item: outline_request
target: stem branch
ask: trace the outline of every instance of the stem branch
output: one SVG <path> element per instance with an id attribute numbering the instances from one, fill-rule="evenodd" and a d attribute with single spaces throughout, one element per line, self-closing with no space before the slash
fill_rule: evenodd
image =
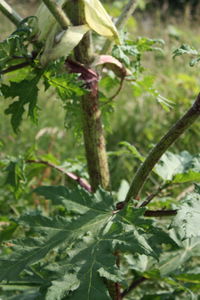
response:
<path id="1" fill-rule="evenodd" d="M 118 18 L 115 24 L 118 30 L 122 29 L 127 21 L 128 21 L 129 17 L 132 15 L 136 8 L 137 4 L 137 0 L 130 0 L 126 6 L 125 7 L 121 14 Z M 106 41 L 101 51 L 102 55 L 104 53 L 108 53 L 111 49 L 113 42 L 110 40 L 106 40 Z"/>
<path id="2" fill-rule="evenodd" d="M 69 177 L 71 179 L 75 181 L 82 187 L 88 191 L 91 192 L 91 186 L 84 180 L 78 176 L 70 172 L 67 172 L 62 168 L 50 162 L 41 160 L 27 160 L 26 163 L 30 163 L 43 164 L 47 166 L 51 167 L 55 169 Z"/>
<path id="3" fill-rule="evenodd" d="M 191 108 L 187 111 L 183 117 L 179 119 L 175 125 L 167 132 L 156 146 L 152 149 L 147 157 L 140 167 L 137 171 L 134 177 L 129 190 L 125 199 L 124 204 L 127 204 L 131 199 L 135 199 L 142 188 L 152 170 L 161 157 L 167 150 L 180 136 L 182 134 L 193 124 L 200 115 L 200 93 L 196 100 Z"/>
<path id="4" fill-rule="evenodd" d="M 52 1 L 50 0 L 42 0 L 43 2 L 47 7 L 57 21 L 60 25 L 62 29 L 67 29 L 70 24 L 70 21 L 62 9 L 62 8 Z"/>
<path id="5" fill-rule="evenodd" d="M 122 298 L 126 296 L 128 294 L 134 289 L 136 288 L 142 283 L 148 279 L 144 277 L 141 277 L 141 278 L 134 280 L 129 287 L 122 292 Z"/>
<path id="6" fill-rule="evenodd" d="M 144 214 L 144 216 L 149 217 L 163 217 L 172 216 L 177 214 L 177 210 L 147 210 Z"/>
<path id="7" fill-rule="evenodd" d="M 21 16 L 9 5 L 4 0 L 0 0 L 0 10 L 14 25 L 18 26 L 19 24 L 22 20 Z"/>

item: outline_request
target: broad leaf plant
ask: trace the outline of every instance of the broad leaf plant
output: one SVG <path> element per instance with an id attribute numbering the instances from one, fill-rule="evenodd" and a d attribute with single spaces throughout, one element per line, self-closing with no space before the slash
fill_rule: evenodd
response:
<path id="1" fill-rule="evenodd" d="M 55 209 L 48 215 L 39 210 L 28 211 L 4 224 L 0 233 L 2 245 L 0 260 L 1 299 L 93 300 L 126 299 L 197 299 L 199 294 L 200 280 L 200 268 L 196 264 L 200 255 L 200 174 L 200 155 L 193 156 L 186 151 L 175 155 L 167 150 L 196 120 L 200 114 L 200 95 L 191 107 L 151 150 L 145 159 L 135 147 L 127 142 L 122 142 L 123 153 L 128 152 L 139 162 L 139 167 L 130 184 L 124 180 L 119 188 L 118 192 L 111 190 L 108 156 L 106 150 L 103 120 L 110 117 L 113 105 L 113 100 L 123 87 L 124 81 L 136 84 L 143 71 L 141 60 L 144 52 L 162 51 L 163 41 L 144 38 L 130 40 L 120 31 L 127 18 L 131 16 L 140 1 L 129 1 L 122 12 L 115 24 L 99 0 L 44 0 L 35 15 L 23 19 L 3 0 L 0 0 L 0 9 L 16 26 L 15 31 L 0 43 L 0 59 L 1 93 L 5 99 L 11 99 L 11 104 L 5 109 L 5 114 L 10 115 L 14 133 L 18 133 L 25 114 L 35 122 L 39 119 L 39 89 L 54 89 L 61 100 L 66 113 L 66 126 L 72 128 L 77 135 L 83 136 L 88 175 L 77 174 L 63 166 L 36 156 L 32 153 L 26 153 L 18 157 L 4 157 L 0 163 L 6 174 L 5 184 L 18 200 L 30 187 L 29 182 L 38 174 L 34 166 L 47 166 L 64 174 L 67 179 L 64 184 L 59 186 L 51 185 L 39 186 L 31 191 L 35 196 L 49 200 Z M 186 183 L 195 184 L 189 194 L 185 193 L 179 202 L 167 199 L 165 195 L 169 189 Z M 151 172 L 160 179 L 160 186 L 146 197 L 140 192 Z M 106 79 L 108 84 L 119 85 L 116 94 L 109 98 L 105 91 L 99 91 L 99 81 Z M 170 102 L 164 98 L 151 86 L 149 90 L 165 109 L 169 109 Z M 181 47 L 173 55 L 185 54 L 188 49 Z M 151 203 L 156 199 L 157 209 L 152 209 Z"/>

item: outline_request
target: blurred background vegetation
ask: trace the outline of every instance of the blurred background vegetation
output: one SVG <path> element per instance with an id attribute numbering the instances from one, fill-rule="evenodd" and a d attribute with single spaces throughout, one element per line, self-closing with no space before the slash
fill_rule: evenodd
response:
<path id="1" fill-rule="evenodd" d="M 184 56 L 173 59 L 172 54 L 174 50 L 184 43 L 199 50 L 200 36 L 199 21 L 200 1 L 178 0 L 140 0 L 138 7 L 126 26 L 125 30 L 129 39 L 133 40 L 139 37 L 157 38 L 165 40 L 165 44 L 162 52 L 148 53 L 142 57 L 143 72 L 136 83 L 126 83 L 123 89 L 114 101 L 115 104 L 109 116 L 109 129 L 106 133 L 107 137 L 107 149 L 110 154 L 109 159 L 111 171 L 113 189 L 118 190 L 122 178 L 130 181 L 139 162 L 127 151 L 123 151 L 123 147 L 118 144 L 122 141 L 126 141 L 135 146 L 145 156 L 149 150 L 161 137 L 174 122 L 189 108 L 199 92 L 199 71 L 198 66 L 190 67 L 188 57 Z M 78 160 L 77 170 L 73 167 L 76 172 L 80 172 L 80 164 L 85 167 L 82 139 L 77 137 L 72 129 L 64 128 L 65 114 L 61 101 L 57 99 L 53 89 L 45 93 L 42 87 L 40 91 L 39 104 L 40 109 L 38 124 L 34 124 L 29 120 L 24 120 L 19 136 L 13 133 L 8 116 L 4 114 L 4 110 L 8 106 L 9 100 L 0 98 L 0 126 L 1 158 L 22 154 L 28 151 L 35 151 L 37 156 L 55 161 L 59 164 L 65 162 L 70 166 L 71 163 Z M 186 150 L 194 154 L 198 154 L 200 145 L 199 134 L 199 121 L 188 130 L 188 132 L 169 150 L 175 153 Z M 9 4 L 25 17 L 33 14 L 41 2 L 36 0 L 25 1 L 9 0 Z M 62 180 L 62 176 L 54 174 L 52 170 L 40 166 L 37 182 L 33 182 L 31 186 L 54 180 L 54 183 L 58 183 Z M 129 1 L 103 0 L 104 4 L 113 18 L 117 18 L 124 6 Z M 172 108 L 168 110 L 163 109 L 156 97 L 148 91 L 152 86 L 159 94 L 172 102 Z M 1 13 L 1 31 L 0 36 L 1 40 L 15 29 L 12 25 Z M 5 200 L 6 191 L 0 200 L 2 208 Z M 7 199 L 13 205 L 13 200 L 8 192 Z M 24 202 L 17 204 L 14 209 L 24 206 Z M 1 176 L 1 185 L 4 185 L 5 176 Z M 156 184 L 156 178 L 152 178 L 152 182 Z M 102 82 L 101 87 L 105 88 Z M 115 92 L 115 87 L 111 93 Z"/>

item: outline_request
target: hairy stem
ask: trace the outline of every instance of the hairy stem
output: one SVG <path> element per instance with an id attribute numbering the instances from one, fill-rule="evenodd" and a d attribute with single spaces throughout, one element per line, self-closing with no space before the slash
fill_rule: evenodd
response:
<path id="1" fill-rule="evenodd" d="M 50 0 L 42 0 L 43 2 L 47 7 L 52 14 L 63 29 L 67 29 L 70 24 L 70 21 L 60 6 L 59 6 L 54 2 Z"/>
<path id="2" fill-rule="evenodd" d="M 81 103 L 82 117 L 84 141 L 85 149 L 86 153 L 87 163 L 91 186 L 93 191 L 95 191 L 99 185 L 106 189 L 109 187 L 109 174 L 105 144 L 104 134 L 101 119 L 101 112 L 99 107 L 98 90 L 98 76 L 95 71 L 90 68 L 90 65 L 94 57 L 93 53 L 92 44 L 90 33 L 87 33 L 77 47 L 75 48 L 74 53 L 75 58 L 78 63 L 82 64 L 82 72 L 80 77 L 85 83 L 88 93 L 81 98 Z M 76 0 L 70 2 L 70 10 L 68 7 L 69 16 L 71 20 L 74 25 L 80 25 L 85 24 L 84 9 L 84 4 L 82 0 Z"/>
<path id="3" fill-rule="evenodd" d="M 128 20 L 131 15 L 132 15 L 136 8 L 138 0 L 130 0 L 126 6 L 125 7 L 121 14 L 118 18 L 115 24 L 118 30 L 122 29 Z M 106 40 L 106 41 L 101 51 L 101 53 L 108 53 L 111 49 L 113 42 L 110 40 Z"/>
<path id="4" fill-rule="evenodd" d="M 128 294 L 134 289 L 136 288 L 142 283 L 148 279 L 144 277 L 141 277 L 141 278 L 134 280 L 128 288 L 124 290 L 122 294 L 122 298 L 126 296 Z"/>
<path id="5" fill-rule="evenodd" d="M 149 217 L 162 217 L 173 216 L 177 214 L 177 210 L 147 210 L 146 212 L 145 210 L 144 216 Z"/>
<path id="6" fill-rule="evenodd" d="M 134 177 L 129 190 L 125 199 L 124 204 L 128 203 L 131 199 L 135 199 L 142 188 L 152 170 L 161 157 L 168 149 L 180 136 L 182 134 L 193 124 L 200 115 L 200 93 L 196 100 L 191 108 L 187 111 L 183 117 L 179 119 L 175 125 L 167 132 L 156 146 L 152 149 L 147 157 L 140 167 L 137 171 Z"/>
<path id="7" fill-rule="evenodd" d="M 19 24 L 22 20 L 21 16 L 9 5 L 4 0 L 0 0 L 0 10 L 14 25 L 18 26 Z"/>
<path id="8" fill-rule="evenodd" d="M 161 191 L 169 186 L 169 183 L 165 183 L 157 189 L 158 190 L 148 196 L 144 202 L 139 206 L 142 207 L 143 207 L 149 204 L 154 198 L 155 196 L 156 198 L 157 194 L 158 196 Z"/>
<path id="9" fill-rule="evenodd" d="M 68 172 L 61 167 L 58 166 L 50 162 L 42 160 L 27 160 L 26 163 L 42 164 L 47 166 L 53 168 L 62 173 L 68 177 L 72 180 L 75 181 L 82 187 L 86 190 L 90 192 L 91 192 L 91 186 L 84 180 L 78 176 L 73 173 L 69 172 Z"/>

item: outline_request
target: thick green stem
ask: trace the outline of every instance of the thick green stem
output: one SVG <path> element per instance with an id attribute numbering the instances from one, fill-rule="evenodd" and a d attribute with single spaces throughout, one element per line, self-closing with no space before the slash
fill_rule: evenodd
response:
<path id="1" fill-rule="evenodd" d="M 193 124 L 200 115 L 200 93 L 193 105 L 186 113 L 182 118 L 177 121 L 177 122 L 160 141 L 150 152 L 146 159 L 136 173 L 134 177 L 124 203 L 128 203 L 131 199 L 135 199 L 142 188 L 152 170 L 161 157 L 167 150 L 180 136 L 182 134 Z"/>
<path id="2" fill-rule="evenodd" d="M 47 7 L 57 21 L 63 29 L 67 29 L 70 24 L 70 20 L 68 18 L 65 14 L 61 7 L 59 6 L 54 2 L 50 0 L 42 0 L 43 2 Z"/>
<path id="3" fill-rule="evenodd" d="M 6 3 L 6 1 L 2 0 L 0 0 L 0 10 L 14 25 L 18 26 L 19 24 L 22 20 L 22 19 L 19 15 L 11 6 Z"/>
<path id="4" fill-rule="evenodd" d="M 91 37 L 90 33 L 87 33 L 79 44 L 74 50 L 74 54 L 76 61 L 84 65 L 85 70 L 81 77 L 85 82 L 85 84 L 88 90 L 88 93 L 82 97 L 81 102 L 82 115 L 83 129 L 84 140 L 87 162 L 90 179 L 90 183 L 94 192 L 99 185 L 106 189 L 109 187 L 109 173 L 105 143 L 104 134 L 102 126 L 101 117 L 101 112 L 99 107 L 98 90 L 98 76 L 95 71 L 90 69 L 90 65 L 93 60 L 93 51 L 92 46 Z M 84 4 L 82 0 L 74 0 L 70 2 L 71 9 L 66 10 L 70 13 L 69 17 L 74 25 L 80 25 L 85 24 L 84 9 Z"/>

